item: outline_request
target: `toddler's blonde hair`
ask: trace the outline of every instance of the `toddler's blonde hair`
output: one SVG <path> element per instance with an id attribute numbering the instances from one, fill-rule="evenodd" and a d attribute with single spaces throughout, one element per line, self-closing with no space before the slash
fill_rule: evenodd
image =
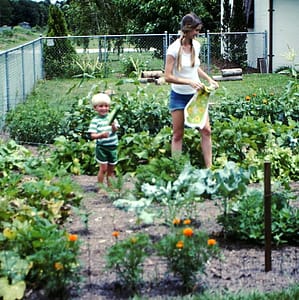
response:
<path id="1" fill-rule="evenodd" d="M 110 97 L 107 94 L 103 93 L 98 93 L 93 96 L 91 100 L 91 104 L 94 106 L 101 104 L 105 104 L 110 105 L 111 101 Z"/>

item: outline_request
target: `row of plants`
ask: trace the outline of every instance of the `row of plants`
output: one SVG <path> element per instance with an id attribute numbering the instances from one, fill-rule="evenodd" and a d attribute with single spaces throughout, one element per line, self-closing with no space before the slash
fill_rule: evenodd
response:
<path id="1" fill-rule="evenodd" d="M 71 287 L 81 280 L 79 273 L 80 264 L 78 259 L 80 247 L 80 242 L 77 235 L 70 232 L 63 226 L 72 214 L 72 209 L 80 207 L 82 196 L 78 188 L 67 173 L 57 165 L 53 166 L 45 157 L 34 157 L 29 150 L 11 141 L 0 141 L 0 187 L 1 191 L 0 204 L 0 298 L 7 300 L 22 299 L 27 291 L 43 289 L 46 295 L 51 298 L 57 295 L 65 297 L 69 294 Z"/>
<path id="2" fill-rule="evenodd" d="M 122 176 L 129 173 L 134 176 L 136 183 L 135 189 L 127 194 L 114 193 L 112 199 L 117 207 L 135 212 L 137 222 L 155 222 L 160 219 L 172 229 L 174 220 L 197 220 L 196 204 L 209 198 L 213 200 L 220 199 L 222 212 L 218 219 L 226 238 L 231 237 L 259 243 L 264 243 L 262 190 L 246 188 L 250 182 L 260 182 L 262 178 L 262 166 L 265 159 L 271 161 L 273 175 L 282 183 L 275 191 L 272 204 L 273 222 L 273 240 L 276 244 L 291 243 L 298 243 L 298 210 L 293 207 L 291 202 L 294 197 L 289 190 L 289 181 L 298 180 L 298 121 L 295 113 L 287 116 L 277 109 L 277 114 L 258 107 L 267 104 L 263 102 L 265 95 L 245 96 L 234 100 L 240 104 L 235 106 L 236 115 L 231 110 L 231 100 L 227 95 L 212 107 L 211 112 L 213 123 L 213 146 L 215 163 L 212 169 L 198 169 L 202 164 L 200 156 L 200 137 L 197 130 L 186 129 L 184 149 L 190 154 L 176 161 L 170 158 L 170 146 L 171 132 L 169 114 L 166 103 L 167 97 L 164 90 L 158 87 L 154 95 L 147 92 L 152 86 L 142 87 L 136 83 L 136 90 L 131 93 L 123 93 L 113 96 L 113 102 L 121 107 L 121 113 L 118 117 L 121 124 L 120 137 L 118 175 L 117 184 L 122 185 Z M 41 247 L 41 234 L 31 234 L 32 229 L 35 233 L 45 224 L 46 229 L 52 224 L 59 227 L 58 233 L 69 211 L 68 206 L 80 204 L 67 193 L 60 196 L 61 190 L 55 186 L 67 182 L 62 191 L 70 191 L 69 181 L 60 180 L 68 174 L 96 174 L 97 167 L 94 161 L 94 142 L 90 141 L 86 133 L 93 112 L 89 102 L 91 95 L 102 87 L 94 86 L 88 95 L 74 103 L 55 124 L 57 129 L 53 130 L 53 145 L 50 152 L 47 146 L 41 151 L 43 159 L 30 158 L 22 159 L 9 152 L 10 147 L 17 147 L 12 143 L 5 144 L 1 157 L 3 185 L 8 204 L 4 207 L 4 211 L 13 213 L 4 218 L 7 222 L 2 225 L 2 238 L 4 251 L 14 250 L 21 259 L 31 262 L 34 258 L 28 254 L 24 257 L 19 251 L 26 253 L 27 249 L 17 245 L 25 239 L 20 227 L 25 226 L 30 236 L 37 236 L 39 240 L 29 243 L 37 246 L 37 254 Z M 209 256 L 195 260 L 194 247 L 181 230 L 168 232 L 159 242 L 165 246 L 163 255 L 166 259 L 170 271 L 181 278 L 184 288 L 189 289 L 193 285 L 195 276 L 203 270 Z M 129 277 L 120 278 L 124 284 L 136 288 L 140 280 L 142 258 L 133 268 L 126 260 L 116 260 L 117 252 L 132 246 L 140 237 L 131 237 L 124 245 L 117 240 L 116 253 L 112 249 L 108 259 L 115 262 L 109 265 L 120 275 L 125 274 Z M 69 283 L 58 279 L 57 272 L 66 271 L 65 278 L 75 280 L 72 276 L 76 273 L 76 251 L 72 251 L 75 255 L 70 260 L 54 261 L 46 257 L 46 250 L 42 261 L 46 260 L 49 265 L 40 266 L 38 261 L 34 262 L 38 270 L 49 269 L 54 264 L 53 282 L 60 280 L 61 288 Z M 30 114 L 26 120 L 26 102 L 20 111 L 15 110 L 7 119 L 7 126 L 13 134 L 12 123 L 17 130 L 24 130 L 17 139 L 22 140 L 31 131 L 27 129 L 31 125 Z M 298 84 L 292 84 L 292 91 L 270 99 L 276 106 L 284 104 L 286 110 L 292 104 L 293 113 L 297 110 Z M 14 275 L 3 271 L 3 282 L 7 283 L 7 288 L 30 277 L 34 272 L 29 268 L 22 276 L 22 280 L 15 279 Z M 14 207 L 25 202 L 25 207 L 21 206 L 22 216 L 27 221 L 32 216 L 27 229 L 27 223 L 19 225 L 19 215 L 15 221 Z M 52 128 L 48 110 L 48 121 L 42 121 L 48 126 L 34 126 L 35 136 L 43 137 L 43 130 L 48 131 Z M 195 264 L 194 271 L 186 280 L 183 267 L 178 268 L 182 261 Z M 48 289 L 43 277 L 35 276 L 33 280 Z M 69 235 L 64 231 L 60 239 L 64 237 L 67 243 L 71 243 Z M 148 246 L 149 239 L 141 237 L 140 241 Z M 204 243 L 201 239 L 201 245 L 208 247 L 206 235 Z M 122 88 L 124 82 L 119 82 L 119 92 Z M 33 105 L 29 108 L 32 113 L 36 110 Z M 22 122 L 27 122 L 25 128 L 22 128 Z M 33 214 L 30 206 L 36 206 Z M 26 285 L 31 287 L 31 278 Z M 50 238 L 45 233 L 45 240 Z M 29 176 L 29 180 L 21 174 Z M 118 271 L 124 266 L 123 272 Z M 39 121 L 37 114 L 35 122 Z"/>
<path id="3" fill-rule="evenodd" d="M 112 233 L 116 240 L 115 244 L 109 248 L 106 256 L 107 268 L 114 271 L 118 278 L 123 291 L 128 291 L 132 294 L 136 293 L 143 282 L 144 263 L 147 258 L 156 256 L 161 258 L 166 261 L 167 268 L 166 272 L 171 273 L 180 280 L 183 290 L 186 292 L 194 291 L 198 278 L 197 274 L 203 274 L 205 270 L 207 262 L 214 257 L 220 257 L 220 250 L 215 239 L 209 238 L 208 234 L 193 228 L 190 219 L 183 220 L 175 219 L 174 224 L 170 229 L 169 232 L 157 241 L 153 241 L 149 235 L 145 233 L 138 233 L 127 238 L 119 239 L 120 233 L 116 231 Z M 182 226 L 178 226 L 181 221 Z"/>
<path id="4" fill-rule="evenodd" d="M 261 185 L 249 186 L 250 180 L 254 168 L 246 169 L 240 168 L 233 162 L 227 162 L 224 167 L 213 170 L 207 169 L 199 169 L 191 165 L 186 158 L 182 158 L 181 162 L 173 161 L 172 159 L 154 160 L 148 165 L 139 166 L 136 172 L 135 181 L 135 190 L 117 199 L 113 202 L 116 207 L 135 213 L 137 221 L 146 224 L 151 224 L 162 218 L 169 226 L 174 218 L 199 220 L 197 204 L 204 201 L 216 201 L 221 211 L 216 221 L 222 226 L 222 233 L 226 239 L 236 239 L 258 244 L 264 244 L 264 193 Z M 271 208 L 272 222 L 272 240 L 274 245 L 289 244 L 298 244 L 299 211 L 292 203 L 297 200 L 293 192 L 281 182 L 277 181 L 273 184 Z"/>
<path id="5" fill-rule="evenodd" d="M 222 199 L 223 214 L 218 218 L 228 235 L 236 234 L 237 238 L 262 242 L 263 238 L 262 228 L 256 228 L 251 224 L 262 224 L 262 214 L 260 203 L 251 197 L 246 198 L 247 185 L 250 179 L 250 172 L 237 167 L 234 163 L 228 163 L 223 169 L 211 170 L 194 168 L 183 158 L 178 161 L 164 159 L 163 166 L 158 159 L 148 166 L 140 165 L 136 177 L 136 191 L 126 194 L 126 199 L 120 199 L 119 195 L 114 203 L 117 207 L 136 212 L 138 222 L 149 223 L 159 219 L 169 227 L 169 232 L 154 240 L 146 234 L 134 235 L 120 241 L 118 232 L 113 232 L 116 242 L 107 252 L 107 268 L 114 270 L 119 278 L 123 288 L 135 292 L 142 283 L 143 263 L 146 258 L 155 254 L 165 259 L 168 270 L 180 279 L 184 290 L 188 292 L 194 289 L 199 274 L 204 272 L 206 264 L 212 257 L 219 258 L 221 254 L 216 241 L 205 233 L 192 227 L 197 224 L 196 203 L 204 200 L 209 193 Z M 79 205 L 80 197 L 76 196 L 68 178 L 64 179 L 65 171 L 48 158 L 44 161 L 29 156 L 29 151 L 11 141 L 2 145 L 1 152 L 7 155 L 1 155 L 2 170 L 1 185 L 5 195 L 1 212 L 2 227 L 1 242 L 1 281 L 4 299 L 15 299 L 22 296 L 26 288 L 38 289 L 43 287 L 50 296 L 59 291 L 60 297 L 64 290 L 66 298 L 69 286 L 79 280 L 78 275 L 79 264 L 77 260 L 79 246 L 77 235 L 71 234 L 60 228 L 72 208 Z M 284 227 L 285 231 L 274 230 L 273 234 L 275 243 L 292 242 L 296 237 L 299 217 L 288 204 L 290 198 L 278 195 L 273 203 L 273 213 L 283 213 L 284 218 L 280 220 L 274 214 L 274 228 Z M 244 213 L 250 215 L 253 210 L 257 219 L 244 218 Z M 51 169 L 56 169 L 55 180 Z M 139 193 L 139 199 L 132 198 Z M 157 172 L 162 168 L 164 172 Z"/>

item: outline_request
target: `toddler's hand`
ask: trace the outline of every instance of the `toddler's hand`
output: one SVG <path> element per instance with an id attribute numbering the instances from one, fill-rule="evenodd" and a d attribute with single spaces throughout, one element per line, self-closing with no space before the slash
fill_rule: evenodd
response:
<path id="1" fill-rule="evenodd" d="M 101 133 L 101 138 L 108 138 L 109 136 L 109 132 L 105 132 Z"/>
<path id="2" fill-rule="evenodd" d="M 116 123 L 114 121 L 111 125 L 112 129 L 112 132 L 114 132 L 118 130 L 118 127 Z"/>

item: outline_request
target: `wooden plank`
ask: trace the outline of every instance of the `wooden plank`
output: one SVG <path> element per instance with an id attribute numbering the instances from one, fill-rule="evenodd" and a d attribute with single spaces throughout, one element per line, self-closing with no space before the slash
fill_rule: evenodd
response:
<path id="1" fill-rule="evenodd" d="M 215 76 L 213 76 L 213 79 L 217 81 L 226 81 L 233 80 L 231 81 L 241 80 L 243 79 L 242 75 L 234 76 L 226 76 L 226 77 L 219 75 Z"/>
<path id="2" fill-rule="evenodd" d="M 223 77 L 230 76 L 235 76 L 242 75 L 242 69 L 240 68 L 233 68 L 229 69 L 223 69 L 222 68 L 221 73 Z"/>
<path id="3" fill-rule="evenodd" d="M 141 76 L 143 78 L 159 78 L 163 76 L 163 71 L 157 70 L 155 71 L 142 71 Z"/>

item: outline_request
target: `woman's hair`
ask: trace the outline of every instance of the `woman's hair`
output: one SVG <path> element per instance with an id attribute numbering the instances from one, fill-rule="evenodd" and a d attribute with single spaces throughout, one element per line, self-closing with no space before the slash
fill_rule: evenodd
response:
<path id="1" fill-rule="evenodd" d="M 177 65 L 177 69 L 181 71 L 181 61 L 182 49 L 183 39 L 185 38 L 185 34 L 193 30 L 199 26 L 199 25 L 203 25 L 201 20 L 197 15 L 192 12 L 183 17 L 181 21 L 181 34 L 180 41 L 181 45 L 178 54 Z M 192 40 L 191 41 L 191 63 L 192 67 L 194 66 L 195 62 L 195 51 L 193 47 Z"/>
<path id="2" fill-rule="evenodd" d="M 97 94 L 96 94 L 92 97 L 91 102 L 92 106 L 95 106 L 101 104 L 105 104 L 110 105 L 111 101 L 110 97 L 106 94 L 104 93 L 99 93 Z"/>
<path id="3" fill-rule="evenodd" d="M 192 12 L 183 17 L 181 21 L 181 31 L 184 33 L 188 32 L 194 29 L 200 25 L 202 25 L 202 21 L 201 20 L 197 15 Z"/>

